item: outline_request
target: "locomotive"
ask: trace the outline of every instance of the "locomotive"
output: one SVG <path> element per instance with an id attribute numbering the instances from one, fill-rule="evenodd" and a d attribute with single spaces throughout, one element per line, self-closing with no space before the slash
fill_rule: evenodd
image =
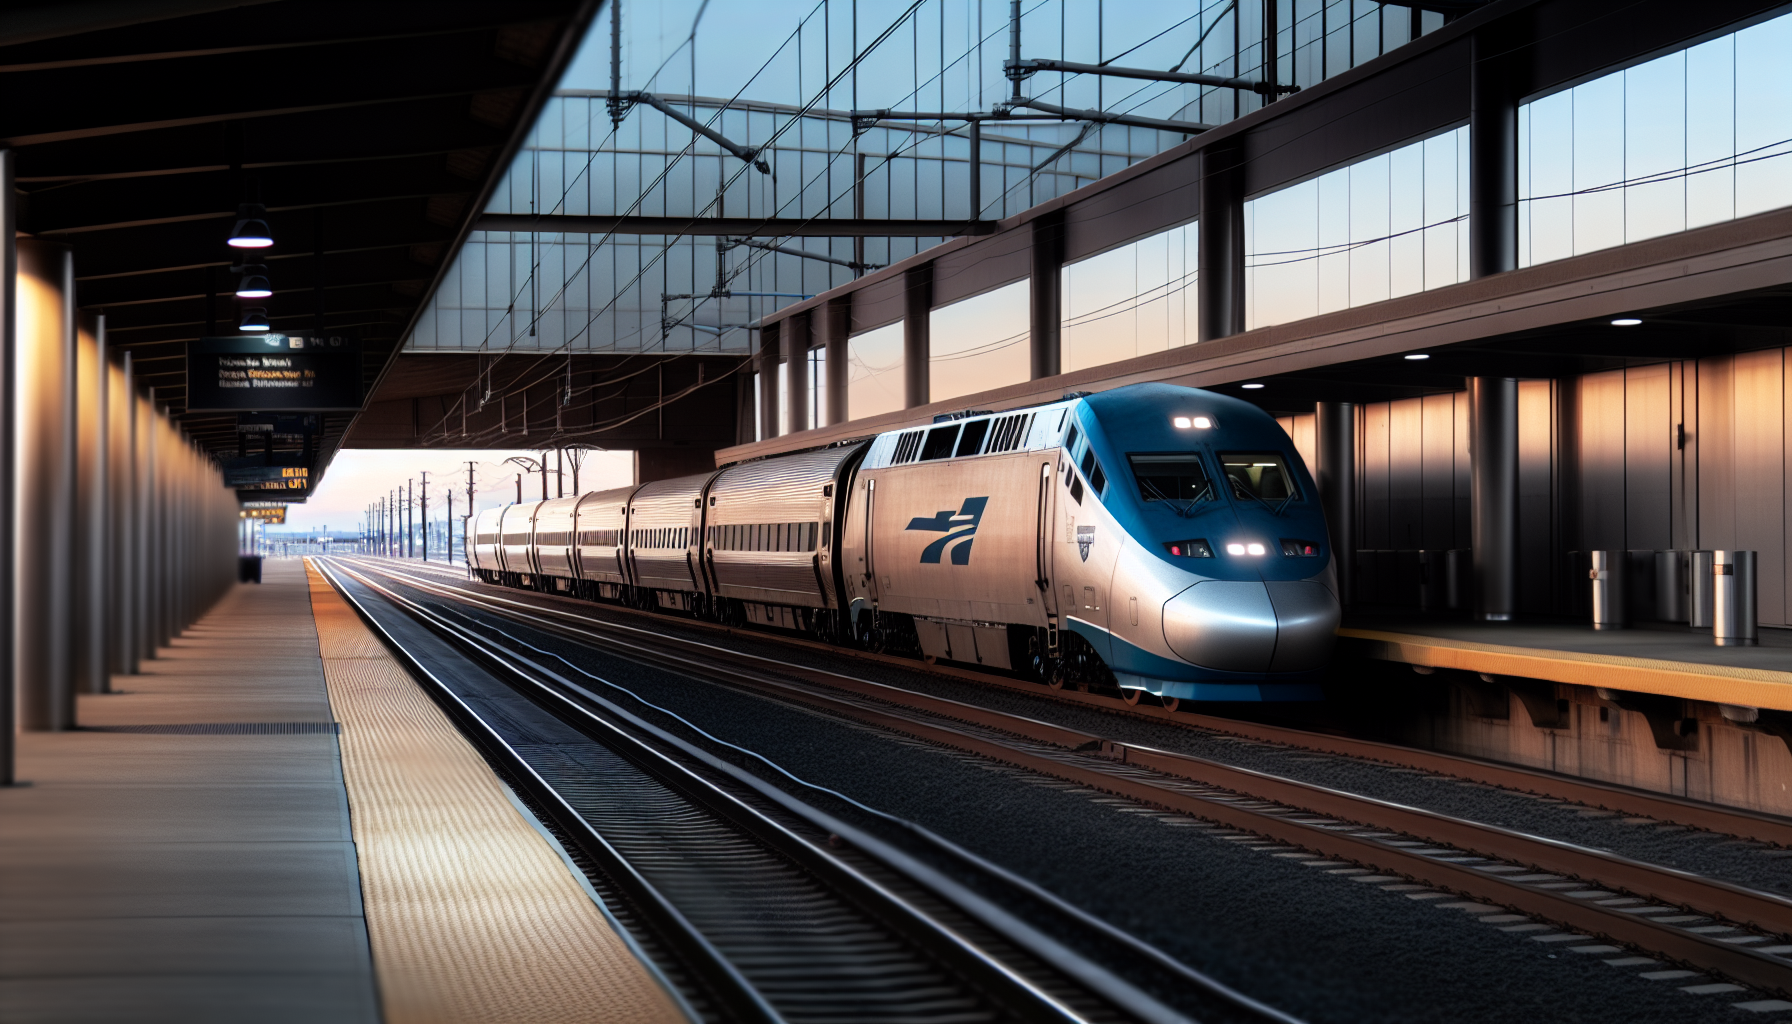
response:
<path id="1" fill-rule="evenodd" d="M 1340 617 L 1335 565 L 1317 489 L 1288 437 L 1274 419 L 1248 402 L 1198 389 L 1146 382 L 1022 409 L 940 415 L 932 424 L 642 485 L 489 509 L 478 515 L 467 553 L 472 573 L 488 583 L 679 613 L 734 625 L 800 631 L 827 642 L 1019 673 L 1055 686 L 1118 689 L 1131 703 L 1147 692 L 1166 702 L 1315 700 Z"/>

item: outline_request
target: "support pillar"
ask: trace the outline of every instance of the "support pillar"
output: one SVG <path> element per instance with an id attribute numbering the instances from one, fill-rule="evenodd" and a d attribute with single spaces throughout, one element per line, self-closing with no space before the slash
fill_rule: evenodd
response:
<path id="1" fill-rule="evenodd" d="M 1478 377 L 1470 379 L 1471 542 L 1475 581 L 1473 610 L 1476 621 L 1491 622 L 1511 621 L 1516 611 L 1518 590 L 1518 383 L 1515 378 Z"/>
<path id="2" fill-rule="evenodd" d="M 778 402 L 779 346 L 780 324 L 772 324 L 761 328 L 758 359 L 759 383 L 759 424 L 760 438 L 768 440 L 779 435 L 780 430 Z"/>
<path id="3" fill-rule="evenodd" d="M 23 728 L 31 730 L 64 730 L 74 726 L 74 690 L 71 660 L 71 553 L 75 490 L 75 338 L 72 253 L 67 246 L 22 238 L 18 244 L 18 504 L 18 565 L 14 582 L 18 632 L 17 667 Z"/>
<path id="4" fill-rule="evenodd" d="M 788 416 L 785 433 L 796 433 L 809 428 L 809 374 L 808 353 L 811 331 L 811 312 L 796 313 L 781 323 L 779 336 L 786 383 Z"/>
<path id="5" fill-rule="evenodd" d="M 18 560 L 15 526 L 16 518 L 18 358 L 16 288 L 17 277 L 16 194 L 14 187 L 14 152 L 0 148 L 0 581 L 16 579 Z M 0 786 L 15 784 L 18 689 L 15 587 L 0 582 Z"/>
<path id="6" fill-rule="evenodd" d="M 1515 64 L 1527 50 L 1509 45 L 1483 31 L 1472 37 L 1474 59 L 1471 63 L 1469 140 L 1470 242 L 1470 278 L 1476 279 L 1517 268 L 1518 253 L 1517 138 L 1518 92 L 1515 82 L 1522 77 Z"/>
<path id="7" fill-rule="evenodd" d="M 108 589 L 106 584 L 108 556 L 106 364 L 103 316 L 77 315 L 75 434 L 76 475 L 71 557 L 72 569 L 71 669 L 76 693 L 106 693 L 109 679 L 107 656 Z"/>
<path id="8" fill-rule="evenodd" d="M 132 354 L 126 351 L 120 367 L 110 369 L 109 403 L 112 432 L 109 455 L 113 548 L 111 585 L 114 597 L 114 650 L 110 670 L 114 674 L 136 674 L 138 654 L 136 638 L 137 618 L 136 545 L 137 491 L 136 484 L 136 399 Z"/>
<path id="9" fill-rule="evenodd" d="M 822 310 L 822 333 L 825 356 L 826 384 L 826 423 L 832 425 L 845 422 L 850 416 L 849 403 L 850 358 L 849 343 L 851 300 L 848 296 L 831 300 Z"/>
<path id="10" fill-rule="evenodd" d="M 1029 319 L 1031 348 L 1030 378 L 1035 380 L 1058 375 L 1061 371 L 1061 286 L 1063 225 L 1061 215 L 1055 214 L 1034 219 L 1031 230 L 1031 250 Z"/>
<path id="11" fill-rule="evenodd" d="M 1354 404 L 1345 402 L 1318 402 L 1316 406 L 1315 475 L 1326 520 L 1331 547 L 1335 560 L 1340 604 L 1349 605 L 1353 593 L 1356 490 L 1356 414 Z"/>
<path id="12" fill-rule="evenodd" d="M 911 408 L 927 404 L 930 400 L 930 317 L 932 302 L 933 267 L 931 263 L 906 271 L 903 329 L 904 353 L 904 407 Z"/>
<path id="13" fill-rule="evenodd" d="M 1245 329 L 1243 219 L 1243 178 L 1238 154 L 1224 147 L 1213 147 L 1203 151 L 1198 238 L 1198 340 L 1204 342 L 1240 333 Z"/>

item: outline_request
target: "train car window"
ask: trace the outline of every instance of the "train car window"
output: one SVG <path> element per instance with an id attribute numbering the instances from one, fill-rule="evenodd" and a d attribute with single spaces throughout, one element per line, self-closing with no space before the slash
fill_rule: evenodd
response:
<path id="1" fill-rule="evenodd" d="M 1080 436 L 1078 428 L 1073 424 L 1065 440 L 1063 448 L 1068 451 L 1072 451 L 1076 446 Z"/>
<path id="2" fill-rule="evenodd" d="M 1080 464 L 1083 474 L 1088 478 L 1090 486 L 1098 496 L 1105 492 L 1105 474 L 1091 446 L 1084 454 Z"/>
<path id="3" fill-rule="evenodd" d="M 923 431 L 916 430 L 902 434 L 898 439 L 891 461 L 891 465 L 902 464 L 913 460 L 919 450 Z"/>
<path id="4" fill-rule="evenodd" d="M 1138 486 L 1141 499 L 1147 502 L 1158 501 L 1197 502 L 1214 499 L 1213 488 L 1199 456 L 1193 453 L 1170 453 L 1166 454 L 1129 454 L 1128 459 Z"/>
<path id="5" fill-rule="evenodd" d="M 955 456 L 979 455 L 991 421 L 984 419 L 965 423 L 955 451 Z"/>
<path id="6" fill-rule="evenodd" d="M 821 525 L 820 538 L 820 545 L 824 548 L 831 547 L 831 522 L 823 522 Z"/>
<path id="7" fill-rule="evenodd" d="M 1069 484 L 1069 492 L 1071 497 L 1079 506 L 1082 502 L 1084 490 L 1080 477 L 1074 473 L 1068 474 Z"/>
<path id="8" fill-rule="evenodd" d="M 930 429 L 920 455 L 920 461 L 937 460 L 951 455 L 960 430 L 960 425 L 955 423 Z"/>
<path id="9" fill-rule="evenodd" d="M 1255 499 L 1267 502 L 1280 502 L 1294 499 L 1297 494 L 1283 456 L 1278 453 L 1249 452 L 1245 453 L 1220 453 L 1220 459 L 1235 497 L 1242 499 Z"/>

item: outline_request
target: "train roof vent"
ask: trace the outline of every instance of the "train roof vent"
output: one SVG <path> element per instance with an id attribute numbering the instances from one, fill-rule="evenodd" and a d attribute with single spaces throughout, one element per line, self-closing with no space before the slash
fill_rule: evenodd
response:
<path id="1" fill-rule="evenodd" d="M 1028 413 L 1000 417 L 993 422 L 990 441 L 986 451 L 990 453 L 1004 452 L 1014 450 L 1022 446 L 1027 435 L 1027 427 L 1033 415 Z"/>
<path id="2" fill-rule="evenodd" d="M 902 434 L 898 439 L 894 453 L 890 461 L 891 465 L 903 464 L 914 460 L 920 448 L 924 431 L 916 430 Z"/>

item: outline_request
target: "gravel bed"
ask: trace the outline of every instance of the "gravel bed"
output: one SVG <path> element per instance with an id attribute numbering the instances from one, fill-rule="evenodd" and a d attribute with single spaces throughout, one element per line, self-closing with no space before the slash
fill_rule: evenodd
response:
<path id="1" fill-rule="evenodd" d="M 758 752 L 797 775 L 922 825 L 1028 878 L 1241 990 L 1314 1022 L 1461 1022 L 1759 1020 L 1761 1015 L 1731 1008 L 1731 1001 L 1762 997 L 1749 993 L 1692 994 L 1680 989 L 1714 978 L 1648 979 L 1638 972 L 1673 969 L 1676 964 L 1605 964 L 1637 954 L 1585 941 L 1537 942 L 1546 932 L 1506 932 L 1459 900 L 1408 898 L 1425 895 L 1351 881 L 1362 872 L 1334 862 L 1318 863 L 1297 851 L 968 756 L 881 733 L 814 712 L 625 661 L 493 616 L 490 625 L 549 649 L 728 740 Z M 976 696 L 1043 705 L 1027 711 L 1081 711 L 976 688 Z M 1092 711 L 1112 734 L 1118 718 Z M 939 678 L 917 676 L 938 693 Z"/>

